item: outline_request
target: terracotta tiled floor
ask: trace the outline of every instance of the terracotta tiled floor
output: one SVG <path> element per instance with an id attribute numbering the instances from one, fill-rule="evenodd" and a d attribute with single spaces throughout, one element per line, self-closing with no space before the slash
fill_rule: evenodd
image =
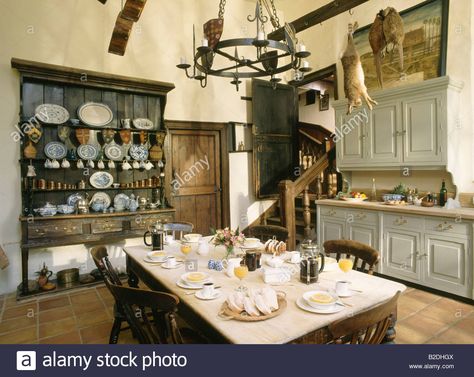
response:
<path id="1" fill-rule="evenodd" d="M 101 286 L 68 293 L 37 299 L 27 302 L 16 302 L 15 295 L 0 296 L 0 344 L 10 343 L 89 344 L 107 344 L 113 318 L 113 299 L 105 287 Z M 474 344 L 474 306 L 411 288 L 400 297 L 396 342 L 402 344 L 436 343 L 440 344 L 463 343 Z M 129 330 L 120 334 L 119 343 L 136 343 Z"/>

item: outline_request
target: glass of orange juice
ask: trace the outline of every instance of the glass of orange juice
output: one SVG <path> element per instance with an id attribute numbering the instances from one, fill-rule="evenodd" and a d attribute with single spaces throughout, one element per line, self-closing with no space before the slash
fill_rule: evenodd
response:
<path id="1" fill-rule="evenodd" d="M 345 258 L 341 258 L 338 263 L 339 267 L 344 273 L 348 273 L 353 267 L 353 262 L 351 259 Z"/>
<path id="2" fill-rule="evenodd" d="M 183 243 L 180 248 L 180 250 L 185 256 L 186 259 L 187 257 L 187 256 L 192 250 L 192 249 L 191 245 L 184 243 Z"/>
<path id="3" fill-rule="evenodd" d="M 245 265 L 239 265 L 234 268 L 234 273 L 236 277 L 240 279 L 240 285 L 236 290 L 240 292 L 246 292 L 247 290 L 247 288 L 242 284 L 243 280 L 247 275 L 249 271 L 247 266 Z"/>

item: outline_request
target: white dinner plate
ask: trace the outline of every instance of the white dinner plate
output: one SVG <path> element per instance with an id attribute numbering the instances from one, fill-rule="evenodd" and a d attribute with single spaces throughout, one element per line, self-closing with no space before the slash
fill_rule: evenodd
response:
<path id="1" fill-rule="evenodd" d="M 191 286 L 181 279 L 180 279 L 176 282 L 177 286 L 178 286 L 184 289 L 197 290 L 201 290 L 203 286 L 204 283 L 210 282 L 210 280 L 207 280 L 200 284 L 195 286 Z"/>
<path id="2" fill-rule="evenodd" d="M 220 290 L 215 290 L 213 295 L 211 296 L 203 296 L 202 291 L 203 290 L 200 290 L 195 293 L 195 295 L 196 297 L 201 300 L 212 300 L 216 299 L 221 296 L 221 294 Z"/>
<path id="3" fill-rule="evenodd" d="M 299 297 L 296 302 L 297 306 L 302 309 L 306 311 L 318 314 L 332 314 L 337 313 L 343 310 L 345 307 L 341 305 L 334 305 L 334 307 L 325 310 L 317 309 L 313 307 L 306 303 L 303 297 Z"/>
<path id="4" fill-rule="evenodd" d="M 88 102 L 80 106 L 77 111 L 78 117 L 83 123 L 89 126 L 94 127 L 102 127 L 108 125 L 113 119 L 113 113 L 111 109 L 105 104 L 101 103 Z"/>
<path id="5" fill-rule="evenodd" d="M 162 263 L 166 260 L 158 261 L 150 259 L 148 256 L 146 256 L 142 259 L 146 262 L 150 264 L 156 264 L 154 265 L 164 264 Z"/>

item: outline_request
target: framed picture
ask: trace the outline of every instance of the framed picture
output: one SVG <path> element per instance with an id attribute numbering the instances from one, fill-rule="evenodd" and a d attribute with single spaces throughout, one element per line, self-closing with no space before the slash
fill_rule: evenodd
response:
<path id="1" fill-rule="evenodd" d="M 252 150 L 252 125 L 250 124 L 234 122 L 229 122 L 229 138 L 228 140 L 229 152 L 247 152 Z"/>
<path id="2" fill-rule="evenodd" d="M 322 94 L 320 95 L 319 110 L 321 111 L 325 111 L 329 110 L 329 100 L 330 98 L 329 93 L 325 93 L 327 94 Z"/>
<path id="3" fill-rule="evenodd" d="M 448 32 L 449 0 L 428 0 L 413 7 L 400 12 L 404 25 L 405 36 L 404 45 L 404 71 L 401 75 L 398 52 L 389 53 L 385 55 L 382 65 L 384 88 L 399 86 L 423 81 L 446 75 L 447 36 Z M 366 87 L 370 90 L 380 89 L 377 79 L 373 53 L 368 40 L 370 24 L 354 32 L 354 41 L 359 52 L 364 70 Z"/>

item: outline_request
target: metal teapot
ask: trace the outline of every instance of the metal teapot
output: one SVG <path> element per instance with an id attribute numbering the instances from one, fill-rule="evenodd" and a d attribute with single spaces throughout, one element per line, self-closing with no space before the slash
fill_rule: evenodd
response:
<path id="1" fill-rule="evenodd" d="M 89 212 L 89 205 L 88 194 L 85 194 L 87 195 L 83 198 L 80 198 L 76 203 L 76 210 L 78 214 L 88 214 Z"/>

